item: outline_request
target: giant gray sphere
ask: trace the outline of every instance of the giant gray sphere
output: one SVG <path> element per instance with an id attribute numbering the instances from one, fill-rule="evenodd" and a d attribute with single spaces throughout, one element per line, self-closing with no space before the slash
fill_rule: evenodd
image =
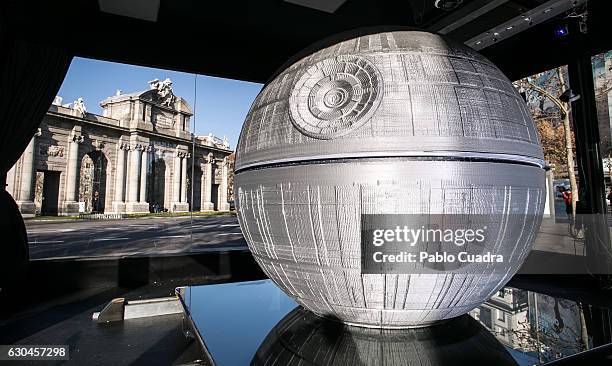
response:
<path id="1" fill-rule="evenodd" d="M 533 122 L 523 100 L 508 79 L 490 61 L 467 47 L 452 43 L 438 35 L 415 31 L 399 31 L 359 36 L 319 50 L 287 67 L 265 86 L 252 105 L 241 132 L 237 150 L 235 178 L 236 205 L 240 225 L 251 252 L 263 271 L 293 299 L 316 314 L 335 318 L 350 324 L 374 327 L 412 327 L 458 316 L 480 305 L 507 282 L 518 269 L 531 248 L 543 212 L 545 187 L 543 155 Z M 483 264 L 470 273 L 404 274 L 361 274 L 360 214 L 445 214 L 449 213 L 499 216 L 518 215 L 537 217 L 536 224 L 522 228 L 520 235 L 501 235 L 497 247 L 507 260 L 497 266 Z"/>

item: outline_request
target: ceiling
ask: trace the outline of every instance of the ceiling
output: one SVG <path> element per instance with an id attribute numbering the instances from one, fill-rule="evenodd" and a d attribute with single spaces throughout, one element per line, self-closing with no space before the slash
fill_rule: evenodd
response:
<path id="1" fill-rule="evenodd" d="M 168 0 L 44 0 L 30 1 L 4 0 L 0 6 L 0 19 L 8 24 L 16 37 L 64 48 L 80 56 L 258 82 L 264 82 L 291 57 L 313 43 L 337 33 L 358 28 L 376 29 L 381 26 L 407 26 L 439 32 L 461 42 L 474 38 L 547 2 L 547 0 L 465 0 L 456 10 L 444 11 L 434 7 L 434 0 L 333 0 L 333 6 L 321 6 L 322 0 L 256 0 L 222 1 Z M 566 12 L 538 24 L 533 24 L 521 32 L 506 39 L 501 39 L 481 51 L 513 79 L 567 62 L 571 57 L 584 52 L 599 52 L 612 48 L 612 37 L 607 37 L 607 0 L 589 0 L 588 34 L 579 32 L 576 18 L 565 19 Z M 554 27 L 563 22 L 569 24 L 570 34 L 560 39 L 554 36 Z M 573 2 L 569 0 L 556 0 L 561 5 Z"/>

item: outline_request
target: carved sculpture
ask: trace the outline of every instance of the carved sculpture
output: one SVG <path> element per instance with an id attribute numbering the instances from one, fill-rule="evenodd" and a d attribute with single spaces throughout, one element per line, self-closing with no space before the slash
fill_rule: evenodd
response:
<path id="1" fill-rule="evenodd" d="M 157 95 L 160 101 L 160 105 L 168 107 L 172 107 L 174 103 L 175 99 L 173 92 L 172 86 L 172 82 L 168 77 L 163 81 L 159 81 L 159 79 L 155 79 L 148 82 L 150 86 L 150 88 L 157 91 Z"/>
<path id="2" fill-rule="evenodd" d="M 78 99 L 73 102 L 73 109 L 79 113 L 81 117 L 84 117 L 87 113 L 83 98 L 79 97 Z"/>

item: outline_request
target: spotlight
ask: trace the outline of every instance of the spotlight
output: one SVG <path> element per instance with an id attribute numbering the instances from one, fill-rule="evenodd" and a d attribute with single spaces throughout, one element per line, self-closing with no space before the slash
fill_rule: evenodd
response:
<path id="1" fill-rule="evenodd" d="M 448 11 L 453 10 L 460 6 L 463 2 L 463 0 L 436 0 L 434 4 L 435 7 L 442 10 Z"/>
<path id="2" fill-rule="evenodd" d="M 567 36 L 569 33 L 568 27 L 566 24 L 562 24 L 564 25 L 557 26 L 554 31 L 556 37 L 560 37 L 559 38 Z"/>

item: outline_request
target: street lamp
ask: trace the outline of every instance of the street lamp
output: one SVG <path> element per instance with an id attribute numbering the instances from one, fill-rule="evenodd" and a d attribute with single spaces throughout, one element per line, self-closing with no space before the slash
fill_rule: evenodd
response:
<path id="1" fill-rule="evenodd" d="M 559 100 L 560 100 L 565 103 L 568 103 L 576 101 L 580 99 L 580 94 L 577 94 L 572 91 L 572 89 L 567 89 L 559 96 Z"/>

